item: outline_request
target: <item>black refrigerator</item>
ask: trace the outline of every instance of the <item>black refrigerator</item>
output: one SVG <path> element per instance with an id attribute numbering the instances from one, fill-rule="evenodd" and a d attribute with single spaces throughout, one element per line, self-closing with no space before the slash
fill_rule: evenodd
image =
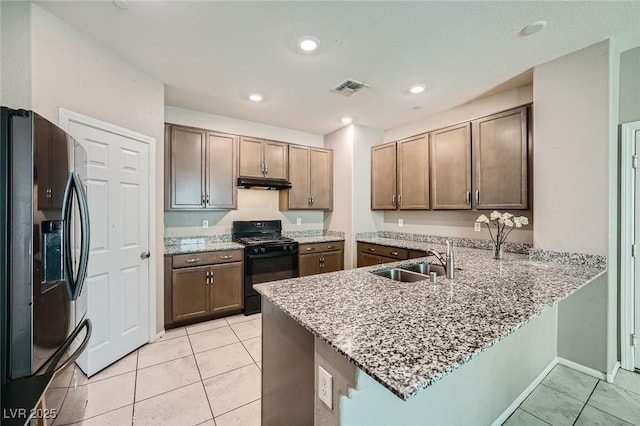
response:
<path id="1" fill-rule="evenodd" d="M 0 364 L 3 408 L 15 401 L 16 395 L 11 394 L 12 385 L 23 383 L 30 379 L 46 376 L 53 380 L 67 368 L 73 368 L 74 361 L 86 347 L 91 334 L 91 324 L 86 315 L 86 303 L 80 300 L 87 295 L 82 292 L 89 259 L 89 219 L 86 192 L 83 182 L 86 172 L 87 155 L 83 147 L 58 127 L 34 112 L 1 107 L 0 142 L 0 264 Z"/>

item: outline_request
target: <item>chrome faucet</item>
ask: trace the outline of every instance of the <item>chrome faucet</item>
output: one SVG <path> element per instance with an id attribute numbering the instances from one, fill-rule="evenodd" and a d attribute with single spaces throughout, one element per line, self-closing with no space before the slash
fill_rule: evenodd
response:
<path id="1" fill-rule="evenodd" d="M 444 259 L 441 254 L 435 250 L 429 248 L 426 253 L 427 257 L 431 255 L 435 257 L 445 269 L 447 279 L 453 279 L 455 274 L 455 264 L 453 247 L 449 240 L 446 240 L 446 245 L 447 245 L 445 257 Z"/>

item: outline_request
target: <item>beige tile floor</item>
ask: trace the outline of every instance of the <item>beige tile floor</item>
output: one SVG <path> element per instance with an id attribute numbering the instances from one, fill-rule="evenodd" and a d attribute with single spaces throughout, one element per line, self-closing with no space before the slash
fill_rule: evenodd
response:
<path id="1" fill-rule="evenodd" d="M 260 425 L 261 393 L 261 314 L 249 316 L 239 315 L 170 330 L 158 341 L 144 346 L 89 379 L 77 368 L 56 379 L 47 393 L 47 400 L 64 397 L 64 385 L 74 379 L 78 385 L 75 391 L 69 393 L 54 425 L 167 425 L 186 426 L 190 425 L 245 426 Z M 77 402 L 87 400 L 85 410 L 70 409 L 79 406 Z"/>

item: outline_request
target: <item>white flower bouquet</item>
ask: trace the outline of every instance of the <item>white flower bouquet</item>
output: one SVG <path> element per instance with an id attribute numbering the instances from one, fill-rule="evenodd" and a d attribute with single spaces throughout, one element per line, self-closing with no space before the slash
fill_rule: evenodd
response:
<path id="1" fill-rule="evenodd" d="M 498 259 L 502 258 L 502 247 L 508 236 L 515 228 L 520 228 L 530 223 L 526 216 L 519 216 L 517 217 L 510 213 L 506 212 L 502 213 L 498 211 L 493 211 L 489 218 L 483 214 L 479 216 L 476 220 L 477 223 L 485 223 L 489 232 L 494 245 L 494 257 Z M 493 222 L 495 226 L 495 237 L 491 227 L 491 222 Z"/>

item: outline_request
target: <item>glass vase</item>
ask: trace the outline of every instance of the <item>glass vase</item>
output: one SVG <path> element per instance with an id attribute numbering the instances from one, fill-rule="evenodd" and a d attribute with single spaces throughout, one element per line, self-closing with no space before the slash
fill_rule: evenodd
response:
<path id="1" fill-rule="evenodd" d="M 493 258 L 498 260 L 502 260 L 504 255 L 503 249 L 503 245 L 500 243 L 494 243 L 493 250 Z"/>

